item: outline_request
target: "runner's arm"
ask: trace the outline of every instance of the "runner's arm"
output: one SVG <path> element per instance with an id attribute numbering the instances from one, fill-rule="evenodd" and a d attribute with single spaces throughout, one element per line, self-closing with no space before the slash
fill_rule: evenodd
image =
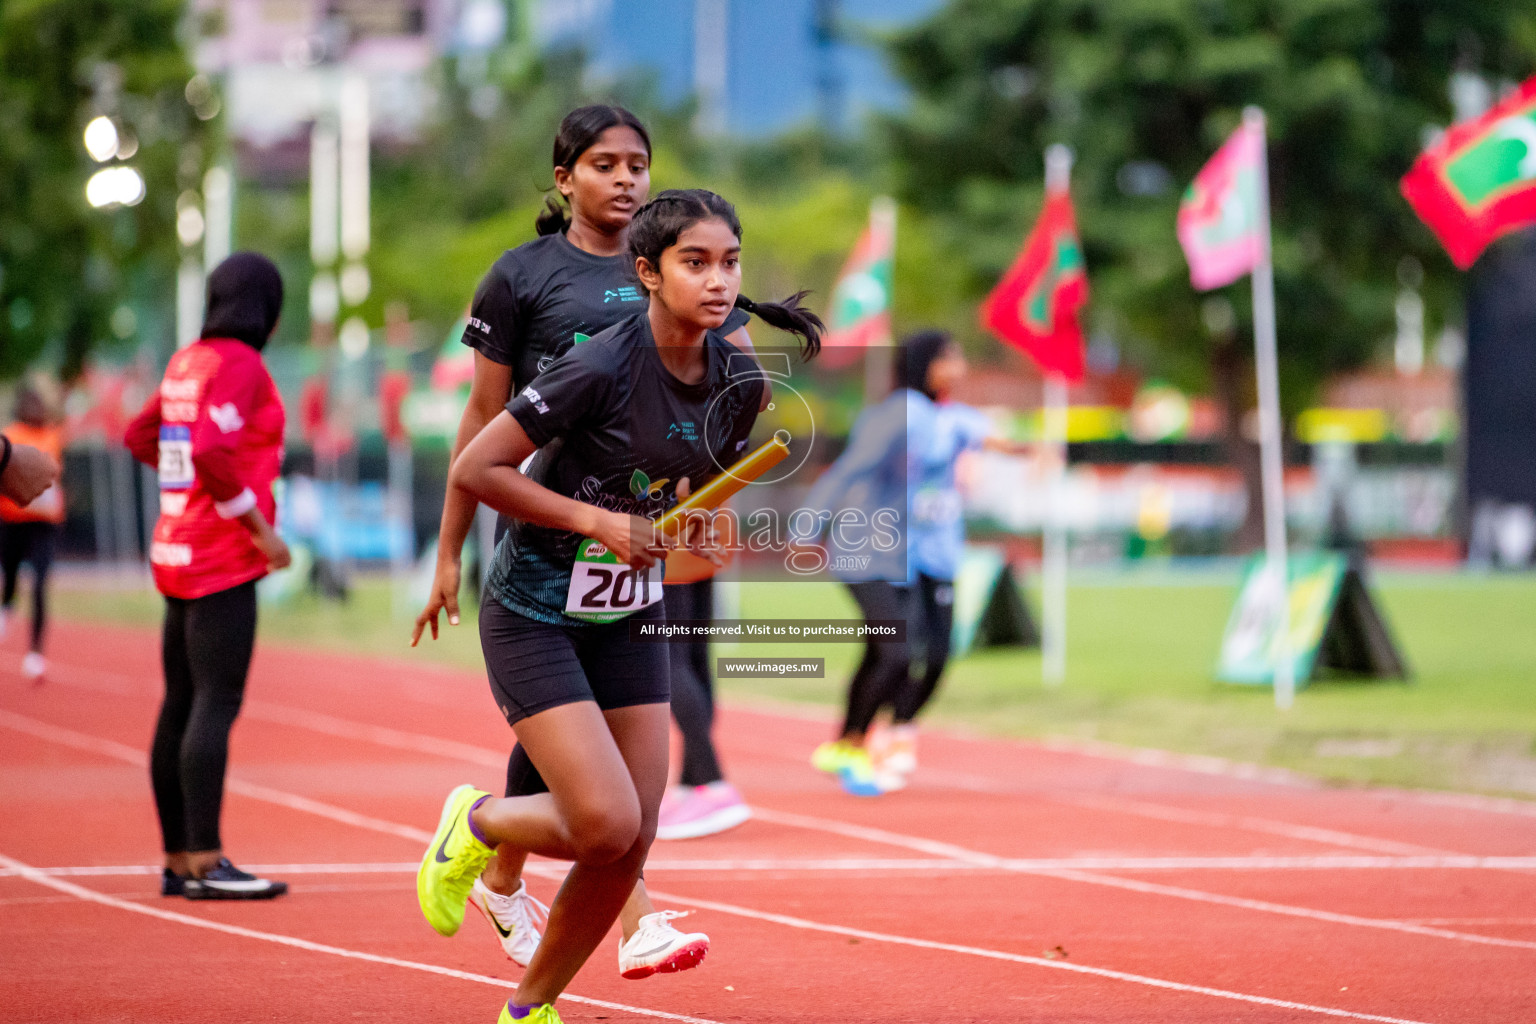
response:
<path id="1" fill-rule="evenodd" d="M 153 468 L 158 468 L 158 443 L 161 420 L 161 405 L 158 387 L 141 410 L 128 425 L 124 440 L 126 446 L 136 461 Z"/>
<path id="2" fill-rule="evenodd" d="M 652 522 L 640 517 L 614 512 L 560 495 L 525 476 L 518 467 L 539 447 L 511 413 L 501 413 L 472 440 L 451 467 L 449 480 L 450 486 L 504 514 L 530 524 L 579 534 L 605 543 L 623 561 L 635 567 L 654 565 L 659 549 L 652 548 Z"/>
<path id="3" fill-rule="evenodd" d="M 415 647 L 428 626 L 434 640 L 439 636 L 438 613 L 446 613 L 449 625 L 457 625 L 459 621 L 458 597 L 461 586 L 462 550 L 475 518 L 477 501 L 449 483 L 446 490 L 438 540 L 437 559 L 431 593 L 413 628 L 410 646 Z M 499 412 L 510 395 L 512 384 L 512 369 L 476 350 L 471 390 L 450 455 L 450 468 L 468 444 Z"/>
<path id="4" fill-rule="evenodd" d="M 500 413 L 512 393 L 512 368 L 497 362 L 476 351 L 474 356 L 475 366 L 469 399 L 462 416 L 451 452 L 450 465 L 454 464 L 469 443 Z M 450 485 L 447 489 L 439 536 L 438 559 L 440 564 L 446 559 L 456 563 L 460 561 L 463 546 L 473 523 L 477 503 L 464 492 Z"/>
<path id="5" fill-rule="evenodd" d="M 35 447 L 5 441 L 10 453 L 0 477 L 0 492 L 17 504 L 24 507 L 32 502 L 57 480 L 60 468 L 51 456 Z"/>

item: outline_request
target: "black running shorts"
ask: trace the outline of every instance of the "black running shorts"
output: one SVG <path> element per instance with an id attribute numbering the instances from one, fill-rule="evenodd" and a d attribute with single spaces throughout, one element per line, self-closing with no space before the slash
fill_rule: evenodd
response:
<path id="1" fill-rule="evenodd" d="M 616 622 L 565 626 L 542 623 L 513 612 L 490 597 L 481 604 L 479 624 L 484 658 L 493 695 L 509 725 L 559 705 L 592 700 L 603 710 L 670 701 L 670 673 L 667 644 L 631 642 L 630 619 L 664 619 L 665 613 L 662 601 Z"/>

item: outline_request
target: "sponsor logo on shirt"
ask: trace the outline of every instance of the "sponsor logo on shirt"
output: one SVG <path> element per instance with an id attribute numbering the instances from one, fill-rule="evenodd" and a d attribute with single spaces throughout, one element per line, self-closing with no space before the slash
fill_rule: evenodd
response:
<path id="1" fill-rule="evenodd" d="M 680 438 L 691 443 L 696 443 L 701 438 L 695 421 L 675 421 L 670 424 L 665 438 L 669 440 Z"/>
<path id="2" fill-rule="evenodd" d="M 170 567 L 185 567 L 190 565 L 192 561 L 192 551 L 190 545 L 161 542 L 152 542 L 150 556 L 152 564 Z"/>
<path id="3" fill-rule="evenodd" d="M 661 490 L 669 480 L 651 481 L 643 471 L 636 470 L 630 479 L 630 490 L 633 497 L 616 496 L 606 491 L 601 480 L 594 476 L 584 477 L 571 496 L 577 500 L 606 510 L 652 518 L 664 511 L 666 503 Z"/>
<path id="4" fill-rule="evenodd" d="M 644 297 L 636 286 L 622 286 L 616 289 L 607 289 L 604 293 L 604 304 L 615 301 L 622 302 L 634 302 L 643 301 Z"/>
<path id="5" fill-rule="evenodd" d="M 546 414 L 550 411 L 548 406 L 542 398 L 538 391 L 530 385 L 522 390 L 522 395 L 533 404 L 537 412 L 541 414 Z"/>
<path id="6" fill-rule="evenodd" d="M 195 422 L 198 416 L 199 407 L 197 401 L 162 400 L 161 407 L 162 421 L 170 423 L 186 423 Z"/>
<path id="7" fill-rule="evenodd" d="M 233 402 L 227 402 L 219 406 L 209 407 L 209 418 L 218 426 L 222 433 L 226 434 L 242 429 L 245 423 L 238 409 Z"/>
<path id="8" fill-rule="evenodd" d="M 542 356 L 538 361 L 536 365 L 537 371 L 541 373 L 549 367 L 554 361 L 554 357 L 550 355 Z"/>
<path id="9" fill-rule="evenodd" d="M 646 473 L 639 469 L 635 469 L 632 474 L 629 485 L 632 494 L 637 498 L 657 498 L 661 496 L 663 488 L 671 479 L 666 477 L 656 481 L 651 481 Z"/>
<path id="10" fill-rule="evenodd" d="M 476 331 L 488 337 L 491 335 L 491 328 L 487 323 L 472 316 L 467 318 L 467 325 L 468 329 Z"/>

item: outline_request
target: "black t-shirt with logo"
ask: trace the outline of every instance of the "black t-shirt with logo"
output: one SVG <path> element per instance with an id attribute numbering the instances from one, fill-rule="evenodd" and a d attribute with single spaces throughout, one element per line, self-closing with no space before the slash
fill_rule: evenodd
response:
<path id="1" fill-rule="evenodd" d="M 553 362 L 566 345 L 583 341 L 647 308 L 648 298 L 634 277 L 632 260 L 626 255 L 606 257 L 591 254 L 571 243 L 562 232 L 544 236 L 502 253 L 477 288 L 462 341 L 495 362 L 512 368 L 514 394 L 529 384 Z M 735 309 L 719 332 L 730 334 L 747 322 L 747 314 Z"/>
<path id="2" fill-rule="evenodd" d="M 614 511 L 655 519 L 676 504 L 675 483 L 686 476 L 697 490 L 743 455 L 763 396 L 764 381 L 755 361 L 715 332 L 706 333 L 707 370 L 698 384 L 685 384 L 664 367 L 652 336 L 647 315 L 632 317 L 563 353 L 547 370 L 508 403 L 507 410 L 541 450 L 528 470 L 530 477 L 556 493 Z M 534 620 L 556 624 L 581 624 L 564 613 L 573 563 L 582 536 L 516 521 L 500 542 L 486 586 L 505 607 Z"/>

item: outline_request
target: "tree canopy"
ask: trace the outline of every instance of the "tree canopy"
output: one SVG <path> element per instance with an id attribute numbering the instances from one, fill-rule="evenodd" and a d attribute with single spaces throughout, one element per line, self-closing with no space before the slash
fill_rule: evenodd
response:
<path id="1" fill-rule="evenodd" d="M 1426 269 L 1426 295 L 1443 318 L 1453 303 L 1455 271 L 1398 194 L 1397 181 L 1421 149 L 1427 131 L 1450 120 L 1448 81 L 1457 68 L 1477 69 L 1497 80 L 1536 71 L 1536 8 L 1515 0 L 955 0 L 931 18 L 888 40 L 894 66 L 913 94 L 911 106 L 886 120 L 885 133 L 903 200 L 939 219 L 950 255 L 966 268 L 971 301 L 999 277 L 1040 205 L 1044 151 L 1050 143 L 1067 143 L 1076 153 L 1073 187 L 1090 275 L 1094 327 L 1112 336 L 1131 358 L 1196 388 L 1209 385 L 1210 322 L 1232 318 L 1202 316 L 1202 297 L 1192 290 L 1174 231 L 1176 207 L 1184 187 L 1240 120 L 1244 105 L 1259 104 L 1269 116 L 1275 263 L 1282 370 L 1288 402 L 1306 401 L 1326 374 L 1365 362 L 1392 331 L 1400 262 L 1411 256 Z M 1241 284 L 1215 312 L 1234 311 L 1237 328 L 1247 328 L 1247 284 Z"/>
<path id="2" fill-rule="evenodd" d="M 79 367 L 88 349 L 108 338 L 136 332 L 133 316 L 112 314 L 133 293 L 154 297 L 148 307 L 173 308 L 176 204 L 182 180 L 199 180 L 201 124 L 184 93 L 192 74 L 178 32 L 185 5 L 177 0 L 0 0 L 0 178 L 6 185 L 0 192 L 0 378 L 17 372 L 53 343 L 67 376 Z M 112 163 L 95 163 L 81 141 L 86 124 L 101 114 L 113 119 L 123 142 L 118 153 L 146 179 L 145 197 L 139 205 L 95 210 L 86 201 L 85 187 L 90 175 Z"/>

